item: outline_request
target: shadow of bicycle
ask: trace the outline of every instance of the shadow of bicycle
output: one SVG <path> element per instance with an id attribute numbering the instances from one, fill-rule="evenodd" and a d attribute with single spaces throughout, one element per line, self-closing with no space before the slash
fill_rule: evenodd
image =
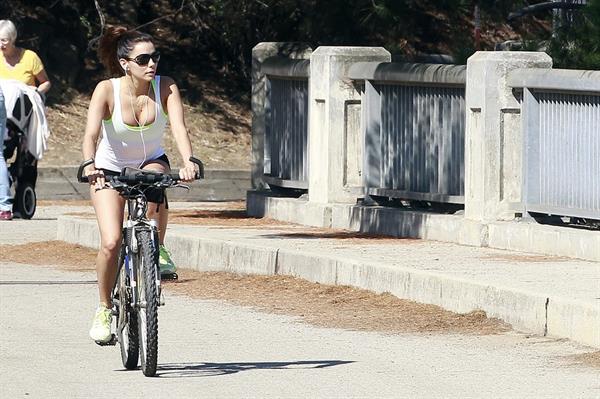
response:
<path id="1" fill-rule="evenodd" d="M 332 360 L 316 360 L 312 361 L 274 362 L 223 363 L 170 363 L 158 365 L 156 376 L 166 378 L 193 377 L 206 377 L 233 374 L 244 371 L 255 370 L 279 370 L 302 369 L 311 369 L 326 368 L 345 364 L 354 363 L 354 361 Z"/>

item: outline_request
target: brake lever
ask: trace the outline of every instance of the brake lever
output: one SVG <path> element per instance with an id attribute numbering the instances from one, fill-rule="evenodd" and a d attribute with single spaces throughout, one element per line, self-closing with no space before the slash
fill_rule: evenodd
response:
<path id="1" fill-rule="evenodd" d="M 160 189 L 166 189 L 173 186 L 172 185 L 171 182 L 164 181 L 157 183 L 156 182 L 153 186 Z"/>
<path id="2" fill-rule="evenodd" d="M 110 182 L 112 183 L 105 183 L 108 184 L 109 188 L 113 188 L 116 190 L 122 188 L 126 188 L 127 186 L 128 185 L 124 183 L 117 180 L 115 181 Z"/>

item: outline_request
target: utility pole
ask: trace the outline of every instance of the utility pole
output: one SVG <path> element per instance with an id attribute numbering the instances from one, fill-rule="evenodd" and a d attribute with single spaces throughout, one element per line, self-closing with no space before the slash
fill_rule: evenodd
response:
<path id="1" fill-rule="evenodd" d="M 481 38 L 481 26 L 480 9 L 479 5 L 477 1 L 475 1 L 474 4 L 474 46 L 475 50 L 481 50 L 480 46 Z"/>

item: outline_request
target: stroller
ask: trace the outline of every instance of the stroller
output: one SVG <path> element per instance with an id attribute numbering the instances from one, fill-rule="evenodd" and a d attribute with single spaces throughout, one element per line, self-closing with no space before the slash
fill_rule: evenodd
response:
<path id="1" fill-rule="evenodd" d="M 38 173 L 37 168 L 38 161 L 35 156 L 28 151 L 27 134 L 27 129 L 33 110 L 33 106 L 31 100 L 25 93 L 21 92 L 15 102 L 12 111 L 7 109 L 7 133 L 5 137 L 3 154 L 7 162 L 14 156 L 14 158 L 8 167 L 9 177 L 12 186 L 14 186 L 13 210 L 14 214 L 24 219 L 31 219 L 35 213 L 37 200 L 36 196 L 35 187 Z"/>

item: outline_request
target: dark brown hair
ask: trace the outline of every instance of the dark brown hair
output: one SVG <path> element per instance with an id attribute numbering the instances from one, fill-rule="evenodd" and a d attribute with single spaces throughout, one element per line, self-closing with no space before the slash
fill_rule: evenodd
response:
<path id="1" fill-rule="evenodd" d="M 98 48 L 98 56 L 103 65 L 107 68 L 110 74 L 115 75 L 121 75 L 123 70 L 119 62 L 119 59 L 128 57 L 135 44 L 142 42 L 154 42 L 153 38 L 148 34 L 133 30 L 129 30 L 125 27 L 121 26 L 114 26 L 108 25 L 105 30 L 99 41 Z"/>

